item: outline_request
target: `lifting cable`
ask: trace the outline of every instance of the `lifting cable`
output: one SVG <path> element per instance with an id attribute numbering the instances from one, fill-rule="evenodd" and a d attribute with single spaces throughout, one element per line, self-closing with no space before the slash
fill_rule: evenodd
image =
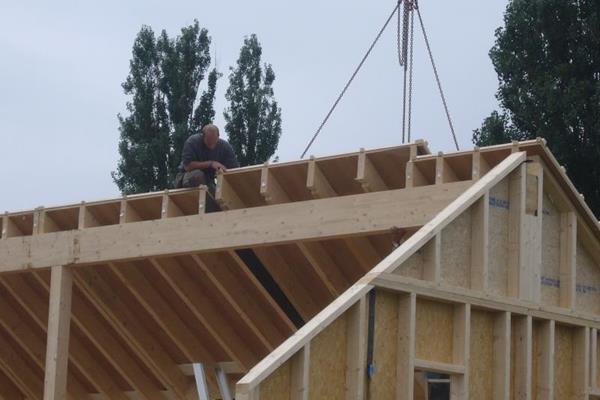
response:
<path id="1" fill-rule="evenodd" d="M 456 149 L 460 150 L 446 100 L 423 21 L 418 4 L 418 0 L 398 0 L 396 5 L 364 56 L 321 123 L 317 130 L 302 153 L 300 158 L 304 158 L 306 154 L 328 121 L 366 61 L 392 19 L 396 13 L 398 18 L 397 29 L 397 41 L 398 59 L 400 66 L 404 68 L 403 87 L 402 126 L 402 143 L 411 142 L 411 136 L 413 73 L 414 22 L 414 11 L 416 11 L 419 21 L 438 88 Z"/>
<path id="2" fill-rule="evenodd" d="M 309 149 L 329 119 L 335 109 L 360 70 L 371 53 L 373 49 L 379 40 L 392 19 L 396 12 L 400 6 L 400 0 L 386 21 L 369 48 L 356 69 L 338 97 L 324 119 L 314 135 L 303 152 L 300 158 L 304 158 Z"/>

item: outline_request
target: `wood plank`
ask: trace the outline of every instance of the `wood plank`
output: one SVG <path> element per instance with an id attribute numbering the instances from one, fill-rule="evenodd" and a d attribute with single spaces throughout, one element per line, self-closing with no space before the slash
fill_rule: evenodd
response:
<path id="1" fill-rule="evenodd" d="M 396 376 L 397 380 L 396 389 L 396 400 L 414 400 L 414 378 L 415 356 L 416 315 L 416 295 L 413 293 L 405 295 L 403 294 L 399 295 L 398 322 L 398 347 Z"/>
<path id="2" fill-rule="evenodd" d="M 423 248 L 423 279 L 434 282 L 440 282 L 441 276 L 441 239 L 442 231 L 433 237 Z"/>
<path id="3" fill-rule="evenodd" d="M 223 210 L 230 210 L 244 208 L 244 204 L 240 197 L 231 184 L 228 180 L 227 176 L 222 173 L 217 173 L 217 182 L 215 194 L 215 200 Z"/>
<path id="4" fill-rule="evenodd" d="M 256 255 L 298 311 L 304 320 L 308 320 L 318 313 L 321 308 L 312 295 L 309 288 L 304 287 L 298 279 L 294 266 L 288 263 L 281 251 L 275 247 L 269 248 L 253 248 Z"/>
<path id="5" fill-rule="evenodd" d="M 598 335 L 598 331 L 596 328 L 592 328 L 590 334 L 590 371 L 589 375 L 590 385 L 589 383 L 590 388 L 594 389 L 598 388 L 598 379 L 597 375 L 598 371 L 598 340 L 597 342 Z"/>
<path id="6" fill-rule="evenodd" d="M 66 398 L 67 390 L 67 383 L 71 310 L 72 288 L 73 279 L 71 270 L 67 267 L 61 266 L 56 266 L 51 268 L 51 280 L 48 319 L 47 342 L 44 389 L 44 400 L 60 400 Z"/>
<path id="7" fill-rule="evenodd" d="M 95 263 L 106 261 L 239 248 L 314 240 L 352 235 L 388 232 L 393 228 L 412 228 L 422 226 L 470 186 L 471 182 L 458 182 L 445 185 L 362 194 L 229 211 L 225 213 L 214 213 L 141 222 L 133 224 L 105 226 L 79 231 L 67 231 L 29 237 L 10 238 L 0 242 L 0 272 L 53 266 Z"/>
<path id="8" fill-rule="evenodd" d="M 209 351 L 201 342 L 200 338 L 196 335 L 192 333 L 183 320 L 182 321 L 171 306 L 151 284 L 140 269 L 134 265 L 130 264 L 123 264 L 117 265 L 109 262 L 109 268 L 115 275 L 133 295 L 136 299 L 154 320 L 167 334 L 170 339 L 185 356 L 190 360 L 202 360 L 206 362 L 214 362 Z"/>
<path id="9" fill-rule="evenodd" d="M 445 157 L 441 153 L 436 159 L 436 171 L 435 184 L 440 184 L 444 183 L 455 182 L 459 180 L 456 174 L 452 168 L 448 163 Z"/>
<path id="10" fill-rule="evenodd" d="M 200 321 L 210 334 L 210 335 L 232 360 L 239 362 L 245 368 L 249 368 L 257 362 L 257 357 L 241 338 L 239 334 L 224 317 L 215 311 L 215 305 L 213 300 L 209 299 L 202 287 L 192 280 L 185 272 L 177 261 L 173 259 L 161 259 L 159 264 L 156 260 L 152 260 L 155 267 L 167 284 L 190 309 L 195 317 Z M 202 357 L 202 361 L 214 362 L 216 361 Z"/>
<path id="11" fill-rule="evenodd" d="M 283 203 L 290 202 L 289 197 L 274 175 L 271 169 L 266 165 L 262 168 L 261 175 L 260 194 L 264 199 L 267 204 L 279 204 Z"/>
<path id="12" fill-rule="evenodd" d="M 110 323 L 119 334 L 153 372 L 168 389 L 178 396 L 186 398 L 188 382 L 186 378 L 177 367 L 175 363 L 143 325 L 135 314 L 130 311 L 128 306 L 124 304 L 120 297 L 114 295 L 114 288 L 107 285 L 102 276 L 96 271 L 79 269 L 74 276 L 75 280 L 85 296 Z"/>
<path id="13" fill-rule="evenodd" d="M 587 400 L 588 398 L 587 394 L 589 389 L 589 377 L 590 355 L 590 330 L 586 327 L 579 327 L 581 328 L 576 328 L 573 334 L 573 370 L 572 374 L 573 380 L 573 399 L 578 400 Z"/>
<path id="14" fill-rule="evenodd" d="M 340 267 L 335 262 L 321 243 L 317 242 L 299 242 L 298 246 L 301 252 L 313 267 L 314 270 L 321 278 L 331 294 L 336 297 L 349 287 L 350 283 L 341 271 Z"/>
<path id="15" fill-rule="evenodd" d="M 347 343 L 346 358 L 346 373 L 345 400 L 361 400 L 365 398 L 366 384 L 367 342 L 367 302 L 365 296 L 347 311 L 346 332 Z"/>
<path id="16" fill-rule="evenodd" d="M 226 263 L 231 259 L 224 255 L 219 256 L 212 254 L 201 257 L 196 255 L 192 256 L 194 261 L 210 281 L 247 325 L 249 329 L 260 341 L 263 345 L 266 351 L 271 351 L 277 345 L 286 338 L 277 328 L 271 319 L 268 311 L 264 309 L 264 305 L 256 301 L 255 296 L 261 296 L 257 291 L 249 292 L 244 286 L 244 282 L 240 282 L 240 275 L 233 275 Z M 253 281 L 247 280 L 254 288 L 257 283 Z M 292 330 L 286 331 L 289 335 L 293 332 Z"/>
<path id="17" fill-rule="evenodd" d="M 454 306 L 452 355 L 454 364 L 462 366 L 465 372 L 459 375 L 455 374 L 450 376 L 451 384 L 451 398 L 458 400 L 468 400 L 469 396 L 469 357 L 470 351 L 471 311 L 470 304 L 459 304 Z"/>
<path id="18" fill-rule="evenodd" d="M 425 176 L 423 175 L 415 161 L 409 161 L 406 165 L 406 188 L 412 188 L 429 185 L 430 184 Z"/>
<path id="19" fill-rule="evenodd" d="M 307 344 L 297 353 L 291 358 L 291 387 L 290 400 L 308 400 L 310 393 L 309 369 L 310 367 L 310 344 Z"/>
<path id="20" fill-rule="evenodd" d="M 452 364 L 420 359 L 415 359 L 415 369 L 420 371 L 433 372 L 443 374 L 448 374 L 452 376 L 459 376 L 465 374 L 465 369 L 464 365 Z M 455 395 L 454 391 L 451 395 Z"/>
<path id="21" fill-rule="evenodd" d="M 511 352 L 511 313 L 505 311 L 497 314 L 494 321 L 493 368 L 493 400 L 510 400 L 510 389 Z"/>
<path id="22" fill-rule="evenodd" d="M 489 256 L 489 191 L 479 200 L 473 205 L 471 223 L 471 256 L 470 285 L 471 289 L 478 290 L 483 292 L 487 291 L 488 273 L 489 264 L 488 260 Z"/>
<path id="23" fill-rule="evenodd" d="M 32 370 L 12 345 L 11 343 L 6 340 L 2 334 L 0 334 L 0 369 L 27 398 L 33 400 L 41 400 L 43 397 L 44 387 L 44 383 L 42 379 L 36 371 Z"/>
<path id="24" fill-rule="evenodd" d="M 508 249 L 508 295 L 512 297 L 528 299 L 527 292 L 530 283 L 527 279 L 527 275 L 529 266 L 525 265 L 525 247 L 523 243 L 525 227 L 524 228 L 525 212 L 525 199 L 526 167 L 523 163 L 512 173 L 509 179 L 509 216 Z"/>
<path id="25" fill-rule="evenodd" d="M 532 392 L 532 316 L 515 316 L 513 319 L 512 346 L 514 346 L 514 362 L 513 367 L 514 373 L 514 387 L 513 391 L 515 400 L 531 400 Z"/>
<path id="26" fill-rule="evenodd" d="M 365 192 L 370 192 L 383 191 L 388 189 L 387 185 L 365 151 L 361 148 L 358 158 L 357 172 L 356 181 L 358 181 Z"/>
<path id="27" fill-rule="evenodd" d="M 538 347 L 536 356 L 537 360 L 537 385 L 534 389 L 536 393 L 536 400 L 554 400 L 554 370 L 555 348 L 555 321 L 551 320 L 546 320 L 540 323 L 540 328 L 537 333 L 538 337 Z"/>
<path id="28" fill-rule="evenodd" d="M 336 197 L 337 194 L 323 173 L 321 169 L 318 165 L 314 158 L 311 157 L 311 160 L 309 161 L 307 175 L 307 181 L 306 185 L 308 190 L 315 199 L 320 199 L 332 197 Z"/>
<path id="29" fill-rule="evenodd" d="M 561 213 L 560 242 L 560 306 L 565 308 L 572 309 L 575 307 L 576 291 L 576 268 L 577 246 L 577 218 L 574 212 Z"/>

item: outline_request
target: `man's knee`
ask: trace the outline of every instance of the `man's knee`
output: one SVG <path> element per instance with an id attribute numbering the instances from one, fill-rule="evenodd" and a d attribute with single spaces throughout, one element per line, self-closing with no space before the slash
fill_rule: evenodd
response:
<path id="1" fill-rule="evenodd" d="M 183 179 L 183 187 L 197 187 L 201 185 L 206 185 L 206 178 L 204 172 L 201 170 L 197 169 L 185 173 Z"/>

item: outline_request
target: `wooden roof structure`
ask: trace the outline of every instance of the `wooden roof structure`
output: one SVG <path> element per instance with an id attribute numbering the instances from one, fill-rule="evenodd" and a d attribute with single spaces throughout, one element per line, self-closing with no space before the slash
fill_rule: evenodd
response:
<path id="1" fill-rule="evenodd" d="M 3 214 L 0 247 L 0 399 L 166 399 L 229 399 L 237 382 L 235 399 L 335 399 L 390 398 L 413 399 L 415 371 L 428 370 L 449 373 L 456 398 L 468 399 L 471 354 L 467 345 L 473 332 L 475 308 L 495 312 L 480 317 L 494 329 L 515 325 L 515 332 L 526 335 L 524 354 L 532 354 L 533 332 L 553 345 L 563 324 L 573 366 L 569 378 L 584 370 L 589 379 L 568 385 L 573 396 L 596 394 L 596 356 L 590 357 L 600 325 L 600 229 L 597 221 L 541 139 L 447 154 L 431 154 L 425 142 L 294 162 L 240 168 L 218 175 L 215 199 L 224 211 L 205 214 L 206 188 L 185 189 Z M 442 350 L 453 354 L 450 358 L 420 357 L 419 316 L 448 317 L 454 332 Z M 508 373 L 514 361 L 493 360 L 494 379 L 508 380 L 482 387 L 499 388 L 493 399 L 507 399 L 511 386 L 532 394 L 531 358 L 518 363 L 526 378 Z M 367 359 L 379 361 L 380 354 L 394 354 L 392 365 L 366 378 Z M 393 343 L 386 351 L 377 339 L 392 319 Z M 558 375 L 534 365 L 545 386 Z M 388 301 L 371 302 L 371 292 Z M 395 388 L 392 394 L 379 394 L 383 387 Z M 510 331 L 502 343 L 510 348 Z M 575 361 L 585 355 L 585 365 Z"/>

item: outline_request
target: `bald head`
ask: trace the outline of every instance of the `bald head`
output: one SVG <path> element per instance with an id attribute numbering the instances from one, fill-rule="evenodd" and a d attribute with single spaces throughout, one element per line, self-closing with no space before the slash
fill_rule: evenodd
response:
<path id="1" fill-rule="evenodd" d="M 204 144 L 210 149 L 214 149 L 218 142 L 219 138 L 219 130 L 217 126 L 213 124 L 207 124 L 202 128 L 203 138 Z"/>

